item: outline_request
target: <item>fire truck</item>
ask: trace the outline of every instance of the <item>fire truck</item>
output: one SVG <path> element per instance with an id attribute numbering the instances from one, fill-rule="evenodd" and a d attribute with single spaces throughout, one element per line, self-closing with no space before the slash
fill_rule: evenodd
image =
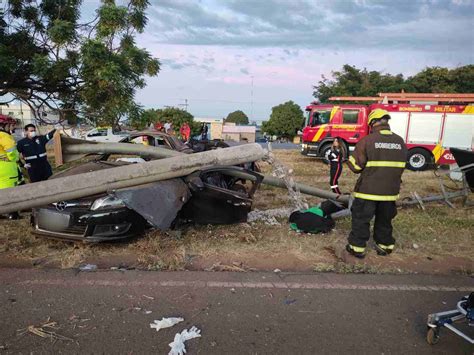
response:
<path id="1" fill-rule="evenodd" d="M 366 121 L 371 111 L 378 108 L 387 110 L 391 115 L 390 126 L 392 131 L 402 137 L 407 145 L 408 150 L 407 168 L 417 171 L 424 170 L 433 165 L 454 164 L 455 160 L 448 148 L 458 148 L 474 151 L 474 106 L 468 104 L 474 102 L 474 94 L 406 94 L 402 93 L 390 94 L 381 93 L 378 97 L 332 97 L 329 101 L 379 101 L 371 104 L 346 103 L 342 104 L 332 103 L 325 104 L 313 103 L 306 107 L 301 149 L 301 153 L 308 156 L 320 157 L 326 160 L 334 138 L 339 137 L 344 143 L 344 149 L 346 157 L 354 149 L 356 144 L 370 132 Z"/>

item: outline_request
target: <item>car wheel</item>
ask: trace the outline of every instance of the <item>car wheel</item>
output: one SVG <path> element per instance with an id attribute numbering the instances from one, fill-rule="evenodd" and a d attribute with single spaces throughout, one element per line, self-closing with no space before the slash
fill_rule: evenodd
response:
<path id="1" fill-rule="evenodd" d="M 432 157 L 430 153 L 424 149 L 420 148 L 414 148 L 409 151 L 408 154 L 407 164 L 407 168 L 413 171 L 421 171 L 426 170 L 433 161 Z"/>

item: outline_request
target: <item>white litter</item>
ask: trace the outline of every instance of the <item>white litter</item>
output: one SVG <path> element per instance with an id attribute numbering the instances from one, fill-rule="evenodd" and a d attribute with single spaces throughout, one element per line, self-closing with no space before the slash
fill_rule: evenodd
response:
<path id="1" fill-rule="evenodd" d="M 170 318 L 163 318 L 160 320 L 154 320 L 154 323 L 150 323 L 150 327 L 153 329 L 157 329 L 155 330 L 158 331 L 161 329 L 168 328 L 173 326 L 183 321 L 184 321 L 184 319 L 179 317 L 172 317 Z"/>
<path id="2" fill-rule="evenodd" d="M 172 348 L 171 349 L 168 355 L 184 355 L 186 352 L 186 350 L 184 342 L 188 340 L 196 338 L 201 337 L 200 331 L 201 332 L 202 331 L 194 326 L 193 327 L 189 329 L 189 331 L 186 329 L 181 332 L 176 334 L 173 342 L 168 345 Z"/>

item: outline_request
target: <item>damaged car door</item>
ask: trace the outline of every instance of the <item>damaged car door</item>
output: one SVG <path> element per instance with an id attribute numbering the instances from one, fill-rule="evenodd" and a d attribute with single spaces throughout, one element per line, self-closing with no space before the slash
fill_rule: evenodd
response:
<path id="1" fill-rule="evenodd" d="M 226 167 L 222 168 L 214 168 L 198 172 L 187 177 L 186 181 L 191 191 L 192 197 L 183 207 L 180 214 L 180 218 L 185 221 L 191 221 L 198 224 L 229 224 L 246 222 L 248 213 L 251 211 L 252 206 L 253 196 L 263 178 L 260 174 L 238 167 Z"/>

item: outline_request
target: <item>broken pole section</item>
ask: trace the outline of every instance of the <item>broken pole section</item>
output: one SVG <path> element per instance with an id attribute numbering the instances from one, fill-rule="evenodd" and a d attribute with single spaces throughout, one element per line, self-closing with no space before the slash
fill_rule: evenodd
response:
<path id="1" fill-rule="evenodd" d="M 0 190 L 0 214 L 13 212 L 43 206 L 55 202 L 80 198 L 102 193 L 109 191 L 188 175 L 197 170 L 214 166 L 236 165 L 263 159 L 267 155 L 267 151 L 258 144 L 246 144 L 246 145 L 208 151 L 193 154 L 189 154 L 138 164 L 134 164 L 98 171 L 69 176 Z"/>

